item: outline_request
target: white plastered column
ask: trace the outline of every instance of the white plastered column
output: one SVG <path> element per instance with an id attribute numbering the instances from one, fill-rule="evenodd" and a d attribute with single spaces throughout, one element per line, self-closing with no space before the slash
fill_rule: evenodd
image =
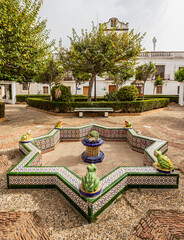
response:
<path id="1" fill-rule="evenodd" d="M 15 104 L 16 102 L 16 83 L 14 80 L 11 84 L 12 98 L 12 104 Z"/>
<path id="2" fill-rule="evenodd" d="M 180 86 L 179 97 L 179 104 L 182 106 L 184 106 L 184 82 L 180 82 Z"/>
<path id="3" fill-rule="evenodd" d="M 1 92 L 2 100 L 5 94 L 5 86 L 3 85 L 1 85 Z"/>

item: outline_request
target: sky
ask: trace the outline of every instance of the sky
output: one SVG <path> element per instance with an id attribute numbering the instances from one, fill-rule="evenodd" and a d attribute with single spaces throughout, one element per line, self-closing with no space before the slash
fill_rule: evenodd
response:
<path id="1" fill-rule="evenodd" d="M 184 7 L 184 0 L 110 0 L 45 0 L 40 11 L 40 15 L 41 19 L 47 19 L 47 27 L 50 31 L 50 40 L 55 39 L 58 47 L 60 37 L 62 40 L 62 45 L 65 47 L 70 47 L 70 41 L 68 36 L 72 37 L 72 27 L 80 34 L 82 29 L 88 29 L 90 32 L 92 28 L 92 20 L 95 24 L 107 22 L 111 17 L 115 17 L 125 23 L 129 22 L 129 29 L 134 29 L 135 33 L 139 32 L 142 34 L 146 32 L 146 35 L 142 43 L 144 48 L 148 51 L 153 51 L 153 44 L 152 40 L 155 36 L 157 40 L 156 47 L 156 51 L 184 51 L 184 15 L 183 11 Z"/>

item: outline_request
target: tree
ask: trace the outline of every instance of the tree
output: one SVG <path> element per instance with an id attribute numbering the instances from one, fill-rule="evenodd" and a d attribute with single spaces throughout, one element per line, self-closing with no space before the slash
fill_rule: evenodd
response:
<path id="1" fill-rule="evenodd" d="M 107 34 L 104 25 L 100 25 L 99 29 L 93 25 L 92 31 L 89 34 L 86 29 L 86 31 L 82 30 L 82 36 L 78 36 L 75 30 L 73 28 L 73 37 L 70 37 L 71 45 L 70 49 L 63 49 L 61 57 L 64 67 L 68 67 L 72 71 L 87 73 L 91 75 L 89 82 L 88 101 L 91 101 L 91 96 L 93 84 L 97 75 L 100 76 L 114 68 L 115 70 L 118 66 L 124 60 L 128 61 L 135 60 L 137 56 L 142 50 L 141 46 L 141 42 L 143 38 L 140 33 L 136 34 L 133 33 L 133 30 L 128 33 L 116 33 L 116 27 L 111 32 Z"/>
<path id="2" fill-rule="evenodd" d="M 79 86 L 80 85 L 88 81 L 89 81 L 89 80 L 91 77 L 92 76 L 88 73 L 74 71 L 72 72 L 76 85 L 76 96 L 77 94 L 77 89 Z"/>
<path id="3" fill-rule="evenodd" d="M 156 80 L 155 79 L 154 85 L 153 94 L 154 96 L 155 88 L 160 85 L 161 86 L 164 84 L 163 79 L 164 78 L 160 78 L 160 74 Z"/>
<path id="4" fill-rule="evenodd" d="M 47 83 L 49 86 L 51 91 L 52 84 L 57 82 L 61 80 L 63 76 L 64 72 L 64 70 L 61 66 L 61 65 L 58 61 L 54 61 L 52 57 L 52 59 L 47 59 L 45 64 L 44 62 L 42 69 L 43 69 L 42 73 L 39 74 L 35 79 L 36 82 L 43 83 Z M 52 100 L 52 94 L 50 94 L 50 100 Z"/>
<path id="5" fill-rule="evenodd" d="M 136 69 L 136 80 L 142 80 L 144 82 L 143 89 L 143 101 L 144 99 L 144 93 L 145 83 L 148 79 L 153 77 L 155 75 L 156 69 L 155 64 L 154 64 L 151 62 L 147 63 L 146 63 L 142 65 L 137 66 Z"/>
<path id="6" fill-rule="evenodd" d="M 109 77 L 110 75 L 113 79 L 113 83 L 116 84 L 116 93 L 118 92 L 119 88 L 123 83 L 124 85 L 126 81 L 132 77 L 133 77 L 134 73 L 133 65 L 134 67 L 135 63 L 132 61 L 130 62 L 126 61 L 122 63 L 115 69 L 112 69 L 109 73 Z"/>
<path id="7" fill-rule="evenodd" d="M 0 3 L 1 14 L 0 25 L 0 79 L 7 80 L 12 80 L 17 81 L 21 83 L 26 82 L 31 82 L 32 80 L 41 70 L 40 66 L 45 59 L 51 54 L 54 43 L 53 41 L 48 44 L 47 41 L 49 37 L 49 33 L 46 29 L 46 20 L 41 20 L 38 16 L 40 8 L 44 0 L 13 0 L 9 1 L 5 0 L 1 0 Z"/>
<path id="8" fill-rule="evenodd" d="M 184 82 L 184 68 L 180 68 L 177 72 L 175 72 L 174 76 L 175 74 L 175 80 L 179 82 Z"/>

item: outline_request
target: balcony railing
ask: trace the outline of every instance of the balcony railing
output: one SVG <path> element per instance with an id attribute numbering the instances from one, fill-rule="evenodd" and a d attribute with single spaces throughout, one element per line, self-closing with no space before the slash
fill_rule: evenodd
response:
<path id="1" fill-rule="evenodd" d="M 140 57 L 166 57 L 171 56 L 171 52 L 158 52 L 154 51 L 156 52 L 146 52 L 140 53 Z"/>
<path id="2" fill-rule="evenodd" d="M 71 77 L 66 77 L 62 80 L 65 81 L 72 81 L 75 80 Z"/>

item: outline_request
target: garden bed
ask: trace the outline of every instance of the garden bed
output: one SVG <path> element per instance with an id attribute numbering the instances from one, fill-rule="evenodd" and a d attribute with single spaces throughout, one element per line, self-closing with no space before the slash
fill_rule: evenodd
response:
<path id="1" fill-rule="evenodd" d="M 129 101 L 120 102 L 116 101 L 112 102 L 103 101 L 97 102 L 59 102 L 47 100 L 39 98 L 28 98 L 27 100 L 27 104 L 32 107 L 52 112 L 59 113 L 69 112 L 73 112 L 74 108 L 82 108 L 80 107 L 95 108 L 102 107 L 113 108 L 114 112 L 127 113 L 138 113 L 155 109 L 167 107 L 169 103 L 169 99 L 167 98 L 151 99 L 147 100 Z"/>

